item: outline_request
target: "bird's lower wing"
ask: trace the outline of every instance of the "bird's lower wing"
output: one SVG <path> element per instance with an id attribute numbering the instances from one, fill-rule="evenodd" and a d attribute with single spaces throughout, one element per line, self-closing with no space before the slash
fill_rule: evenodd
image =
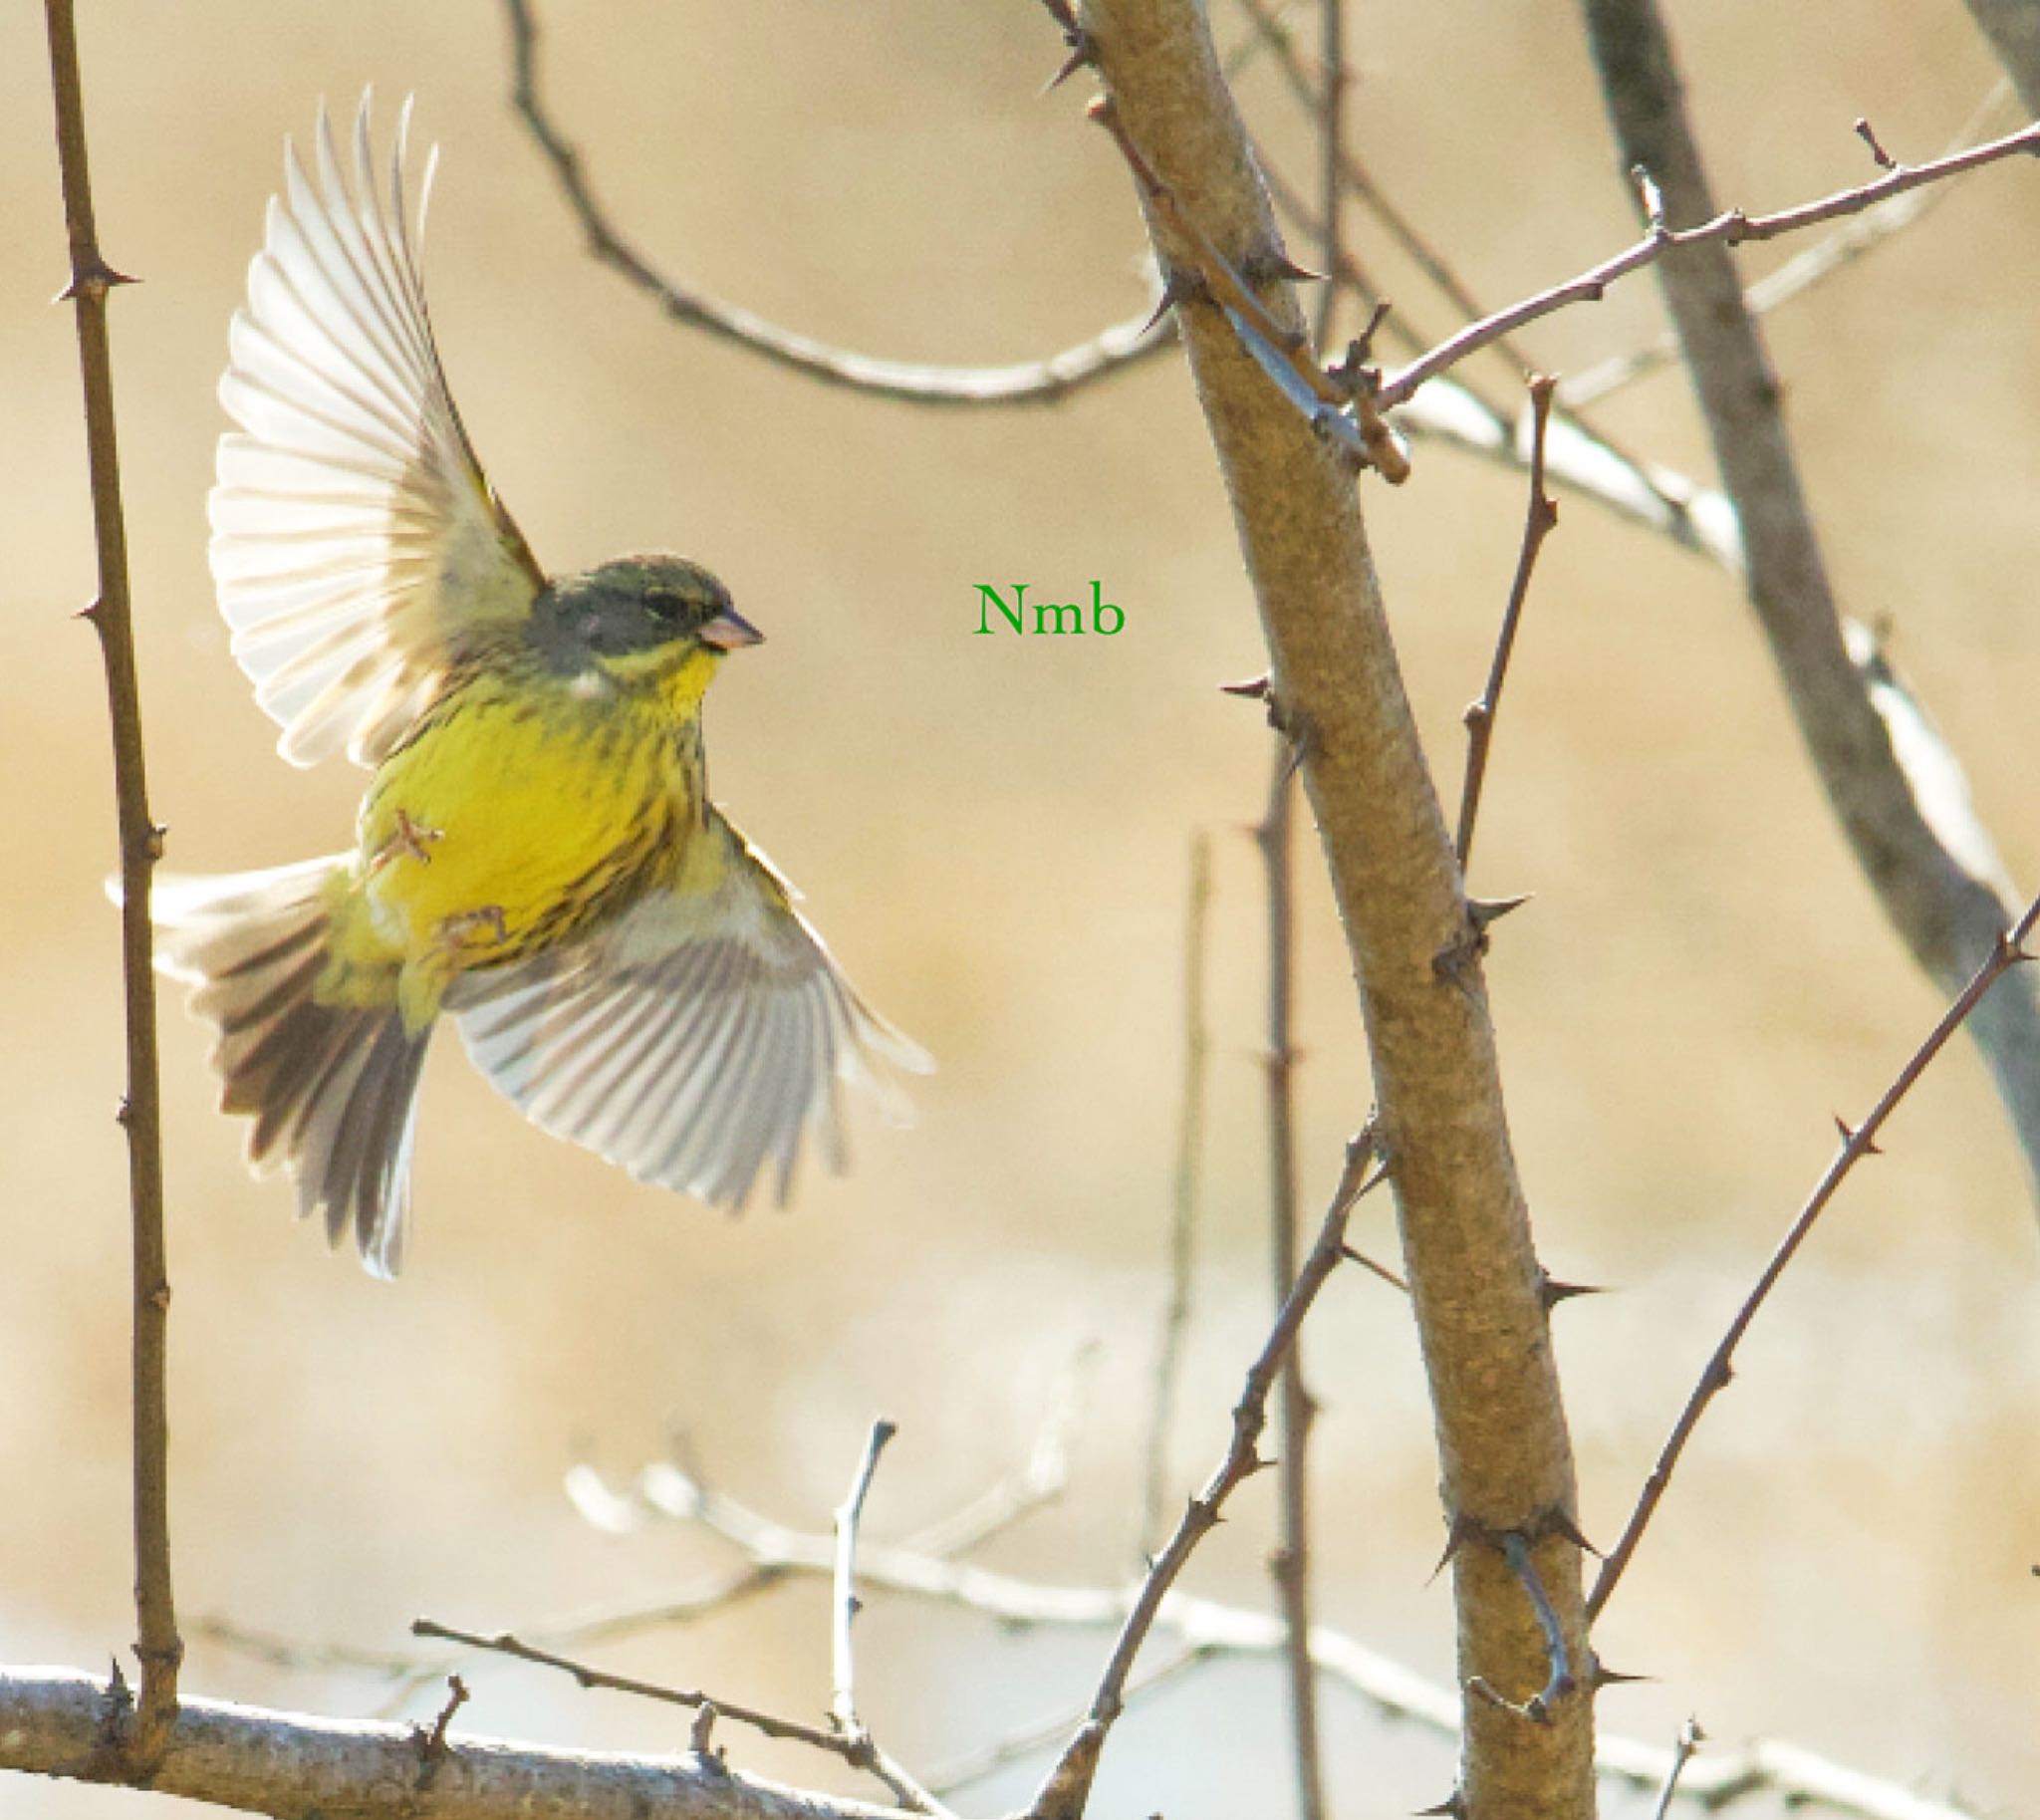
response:
<path id="1" fill-rule="evenodd" d="M 844 1084 L 865 1089 L 895 1122 L 907 1116 L 895 1071 L 925 1072 L 927 1056 L 866 1006 L 771 869 L 716 812 L 693 840 L 678 883 L 642 899 L 604 930 L 554 954 L 464 976 L 447 1000 L 471 1055 L 489 1079 L 543 1129 L 586 1146 L 645 1180 L 694 1194 L 712 1204 L 741 1207 L 767 1164 L 776 1167 L 778 1200 L 785 1201 L 805 1133 L 812 1132 L 833 1170 L 848 1164 L 840 1094 Z"/>

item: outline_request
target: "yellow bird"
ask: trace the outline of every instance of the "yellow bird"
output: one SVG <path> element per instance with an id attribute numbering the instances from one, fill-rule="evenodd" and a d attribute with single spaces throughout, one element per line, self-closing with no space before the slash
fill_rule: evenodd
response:
<path id="1" fill-rule="evenodd" d="M 482 1072 L 543 1129 L 586 1146 L 645 1180 L 739 1207 L 769 1164 L 783 1202 L 807 1133 L 838 1171 L 847 1164 L 839 1089 L 849 1082 L 900 1112 L 892 1069 L 926 1070 L 923 1053 L 865 1006 L 770 865 L 708 800 L 700 720 L 703 695 L 724 655 L 760 640 L 711 573 L 674 555 L 631 555 L 562 579 L 545 576 L 476 462 L 445 380 L 428 319 L 417 252 L 436 151 L 409 210 L 406 105 L 382 188 L 364 96 L 347 170 L 322 110 L 311 173 L 292 148 L 233 332 L 221 400 L 241 429 L 220 440 L 210 560 L 235 655 L 298 766 L 341 752 L 373 771 L 351 852 L 271 871 L 159 880 L 154 895 L 160 966 L 194 985 L 192 1009 L 216 1023 L 224 1110 L 252 1117 L 249 1161 L 290 1170 L 303 1215 L 320 1210 L 335 1244 L 350 1227 L 369 1270 L 392 1276 L 403 1258 L 416 1089 L 431 1030 L 449 1013 Z"/>

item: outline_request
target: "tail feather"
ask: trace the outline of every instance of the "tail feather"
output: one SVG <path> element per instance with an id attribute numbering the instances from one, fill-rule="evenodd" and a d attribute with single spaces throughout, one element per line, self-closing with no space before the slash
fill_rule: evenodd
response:
<path id="1" fill-rule="evenodd" d="M 212 1061 L 222 1078 L 222 1110 L 252 1117 L 246 1155 L 259 1174 L 281 1163 L 295 1179 L 301 1216 L 322 1212 L 329 1237 L 336 1245 L 351 1228 L 367 1269 L 392 1277 L 402 1264 L 416 1092 L 429 1033 L 408 1034 L 394 1005 L 322 1004 L 316 990 L 326 970 L 330 929 L 326 886 L 340 860 L 325 859 L 296 866 L 219 878 L 163 877 L 152 892 L 159 969 L 192 985 L 190 1008 L 219 1028 Z"/>

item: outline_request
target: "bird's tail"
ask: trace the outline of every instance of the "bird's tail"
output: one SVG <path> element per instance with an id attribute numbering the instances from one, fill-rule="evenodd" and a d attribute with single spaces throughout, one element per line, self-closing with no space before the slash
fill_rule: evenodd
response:
<path id="1" fill-rule="evenodd" d="M 416 1091 L 430 1029 L 409 1034 L 395 1005 L 325 1003 L 316 994 L 330 957 L 330 879 L 343 861 L 329 858 L 272 870 L 214 877 L 159 875 L 152 892 L 158 969 L 193 986 L 189 1007 L 219 1028 L 212 1062 L 222 1078 L 222 1110 L 252 1117 L 247 1159 L 259 1174 L 281 1162 L 296 1182 L 301 1216 L 323 1210 L 329 1239 L 336 1244 L 351 1226 L 365 1265 L 375 1275 L 392 1277 L 402 1262 Z"/>

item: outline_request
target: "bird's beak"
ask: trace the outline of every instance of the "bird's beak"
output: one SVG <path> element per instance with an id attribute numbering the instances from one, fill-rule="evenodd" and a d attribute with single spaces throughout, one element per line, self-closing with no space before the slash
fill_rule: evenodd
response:
<path id="1" fill-rule="evenodd" d="M 762 643 L 765 636 L 732 609 L 725 609 L 701 627 L 698 636 L 702 643 L 725 652 Z"/>

